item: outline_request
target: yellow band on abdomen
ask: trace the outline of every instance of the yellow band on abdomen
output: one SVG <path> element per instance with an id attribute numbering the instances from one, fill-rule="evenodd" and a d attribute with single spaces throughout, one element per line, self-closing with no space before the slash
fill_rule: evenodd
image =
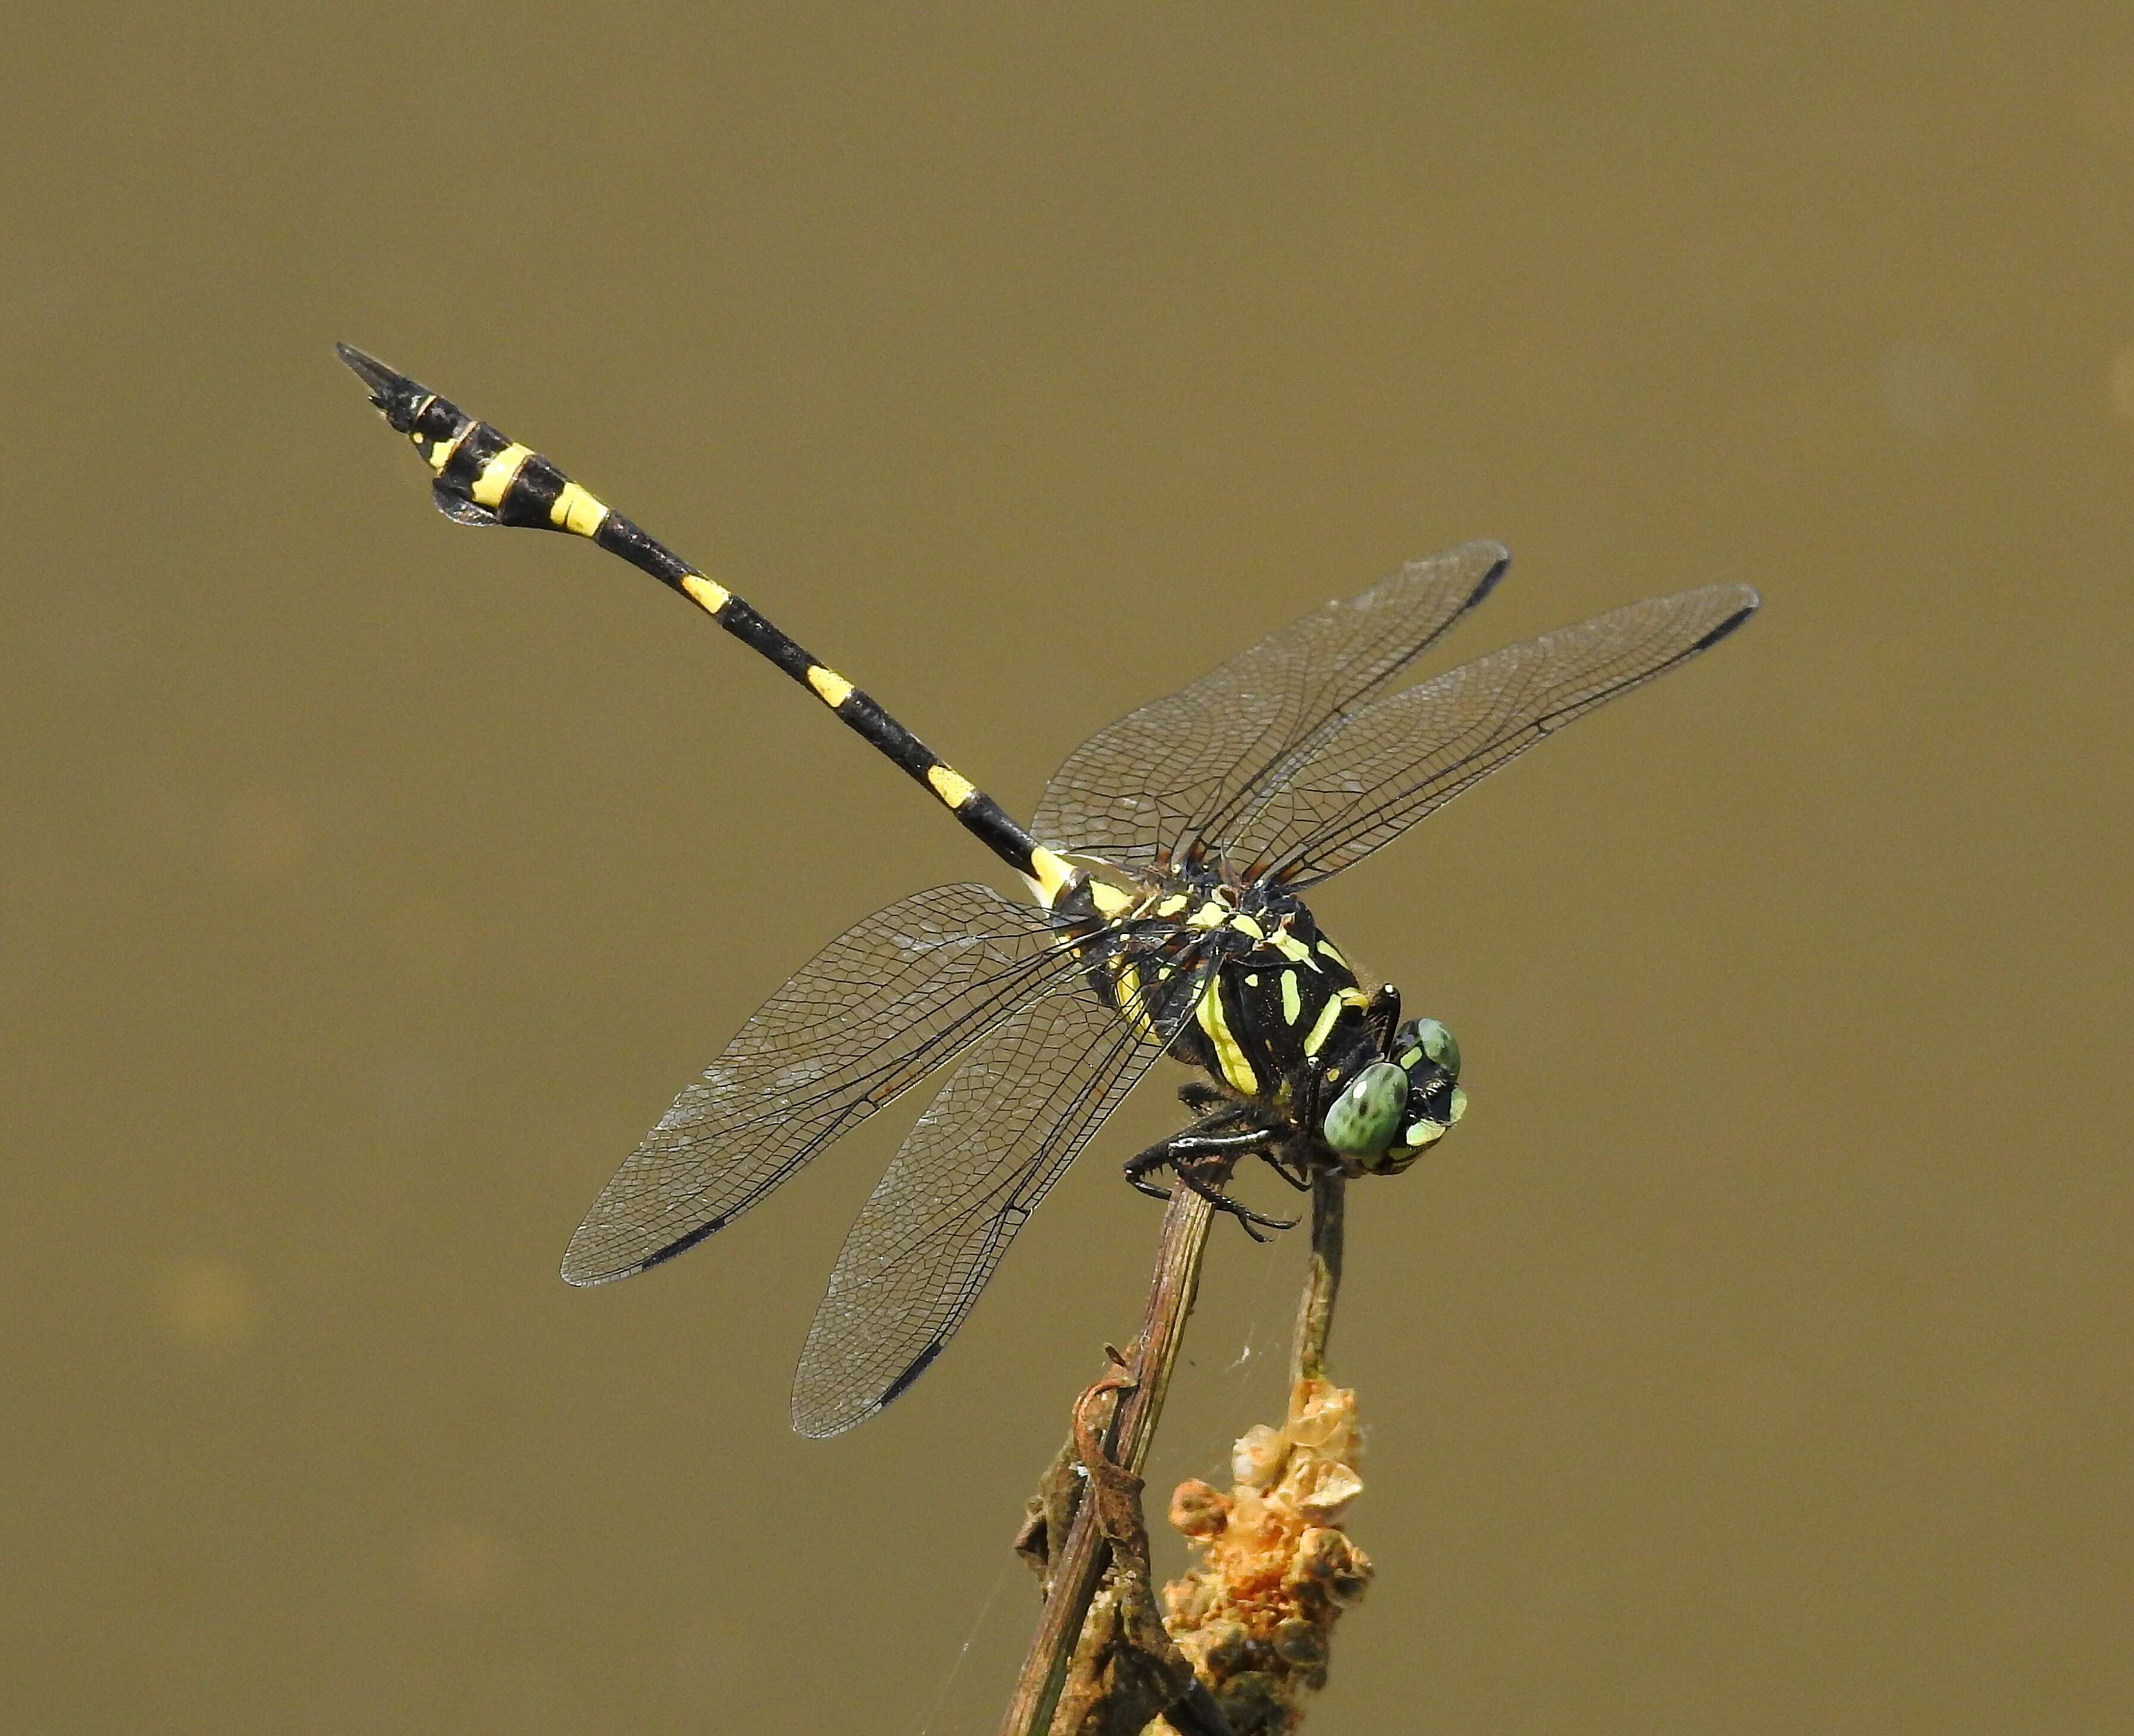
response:
<path id="1" fill-rule="evenodd" d="M 842 705 L 853 692 L 853 684 L 833 671 L 823 665 L 814 665 L 808 669 L 806 678 L 809 686 L 825 703 L 834 709 Z"/>
<path id="2" fill-rule="evenodd" d="M 683 575 L 679 582 L 686 595 L 709 614 L 716 616 L 730 599 L 731 594 L 726 588 L 702 574 L 688 573 Z"/>
<path id="3" fill-rule="evenodd" d="M 609 509 L 577 482 L 567 481 L 550 511 L 550 523 L 555 527 L 583 537 L 592 538 L 607 516 Z"/>
<path id="4" fill-rule="evenodd" d="M 945 765 L 936 764 L 927 772 L 927 781 L 942 801 L 952 809 L 961 808 L 975 793 L 975 787 L 970 781 Z"/>
<path id="5" fill-rule="evenodd" d="M 486 463 L 469 489 L 470 498 L 478 505 L 492 510 L 498 506 L 524 462 L 533 455 L 530 448 L 515 442 L 509 446 Z"/>

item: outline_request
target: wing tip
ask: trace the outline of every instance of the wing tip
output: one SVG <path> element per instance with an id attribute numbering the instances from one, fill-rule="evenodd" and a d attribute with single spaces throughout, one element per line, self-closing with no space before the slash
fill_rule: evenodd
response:
<path id="1" fill-rule="evenodd" d="M 1691 649 L 1692 653 L 1709 649 L 1736 631 L 1758 611 L 1762 600 L 1759 593 L 1751 586 L 1739 584 L 1715 587 L 1718 599 L 1731 600 L 1733 605 L 1727 614 L 1700 637 Z"/>
<path id="2" fill-rule="evenodd" d="M 1465 546 L 1478 557 L 1487 555 L 1489 565 L 1467 599 L 1465 607 L 1470 610 L 1487 598 L 1507 572 L 1512 558 L 1510 551 L 1505 545 L 1493 539 L 1479 539 Z"/>
<path id="3" fill-rule="evenodd" d="M 796 1406 L 789 1420 L 793 1432 L 804 1439 L 820 1441 L 831 1439 L 849 1430 L 876 1413 L 881 1407 L 877 1403 L 847 1420 L 841 1417 L 823 1418 L 804 1414 Z"/>
<path id="4" fill-rule="evenodd" d="M 932 1366 L 946 1346 L 946 1336 L 934 1338 L 879 1394 L 857 1408 L 847 1406 L 812 1407 L 804 1401 L 799 1373 L 791 1400 L 791 1425 L 795 1433 L 810 1439 L 828 1439 L 848 1431 L 880 1413 L 905 1392 Z"/>
<path id="5" fill-rule="evenodd" d="M 561 1264 L 560 1275 L 565 1282 L 579 1288 L 596 1286 L 640 1274 L 684 1252 L 731 1222 L 739 1212 L 730 1211 L 717 1217 L 647 1254 L 634 1254 L 618 1261 L 612 1248 L 605 1248 L 594 1218 L 588 1218 L 572 1236 Z"/>
<path id="6" fill-rule="evenodd" d="M 1511 561 L 1511 552 L 1504 543 L 1494 538 L 1474 538 L 1407 562 L 1396 578 L 1427 577 L 1436 573 L 1451 576 L 1446 569 L 1480 567 L 1481 570 L 1460 608 L 1470 608 L 1485 598 L 1504 575 Z"/>
<path id="7" fill-rule="evenodd" d="M 576 1288 L 591 1288 L 630 1275 L 642 1268 L 631 1266 L 620 1271 L 604 1268 L 592 1258 L 589 1251 L 581 1251 L 575 1239 L 567 1250 L 558 1271 L 562 1281 Z"/>

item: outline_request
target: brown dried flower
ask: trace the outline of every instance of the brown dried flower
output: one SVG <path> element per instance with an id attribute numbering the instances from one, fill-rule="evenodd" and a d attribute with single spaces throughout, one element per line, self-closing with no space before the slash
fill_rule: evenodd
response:
<path id="1" fill-rule="evenodd" d="M 1297 1727 L 1302 1694 L 1323 1685 L 1332 1628 L 1340 1612 L 1360 1599 L 1373 1572 L 1369 1558 L 1339 1528 L 1339 1520 L 1362 1491 L 1354 1391 L 1308 1377 L 1292 1388 L 1287 1420 L 1280 1429 L 1257 1425 L 1238 1440 L 1233 1454 L 1234 1488 L 1227 1495 L 1196 1479 L 1180 1484 L 1171 1500 L 1171 1521 L 1202 1553 L 1200 1564 L 1165 1588 L 1166 1624 L 1180 1648 L 1214 1694 L 1238 1736 L 1285 1736 Z"/>

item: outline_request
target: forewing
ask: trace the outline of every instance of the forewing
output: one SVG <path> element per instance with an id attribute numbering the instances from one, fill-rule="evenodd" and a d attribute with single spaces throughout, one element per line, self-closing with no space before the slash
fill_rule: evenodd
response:
<path id="1" fill-rule="evenodd" d="M 732 1222 L 852 1126 L 1075 971 L 1074 955 L 1045 914 L 973 882 L 922 891 L 874 914 L 832 942 L 756 1013 L 696 1083 L 688 1088 L 605 1187 L 567 1247 L 562 1273 L 569 1282 L 588 1285 L 627 1275 L 678 1252 Z"/>
<path id="2" fill-rule="evenodd" d="M 1233 835 L 1229 855 L 1248 877 L 1258 870 L 1303 886 L 1361 859 L 1494 769 L 1575 718 L 1672 668 L 1725 637 L 1754 613 L 1759 598 L 1749 586 L 1712 586 L 1642 601 L 1482 658 L 1383 699 L 1353 716 L 1270 788 Z"/>
<path id="3" fill-rule="evenodd" d="M 1008 1246 L 1031 1212 L 1191 1011 L 1205 985 L 1206 967 L 1154 1032 L 1139 1032 L 1087 990 L 1053 995 L 1026 1008 L 994 1032 L 962 1063 L 914 1128 L 850 1231 L 802 1353 L 793 1393 L 794 1427 L 818 1439 L 842 1432 L 881 1409 L 924 1372 L 963 1322 Z"/>
<path id="4" fill-rule="evenodd" d="M 1031 827 L 1040 839 L 1124 863 L 1148 864 L 1193 834 L 1221 839 L 1225 822 L 1258 789 L 1381 690 L 1490 591 L 1509 559 L 1499 544 L 1475 542 L 1416 562 L 1352 599 L 1330 603 L 1234 658 L 1180 692 L 1141 707 L 1092 736 L 1072 754 L 1049 783 Z"/>

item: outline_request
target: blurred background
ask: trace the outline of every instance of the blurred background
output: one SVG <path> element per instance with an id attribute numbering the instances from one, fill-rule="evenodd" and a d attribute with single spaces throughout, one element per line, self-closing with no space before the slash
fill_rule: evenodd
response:
<path id="1" fill-rule="evenodd" d="M 1432 1161 L 1358 1193 L 1335 1363 L 1373 1430 L 1353 1531 L 1380 1565 L 1313 1718 L 1321 1732 L 1991 1732 L 2114 1727 L 2134 1700 L 2127 1140 L 2127 643 L 2134 622 L 2134 20 L 2122 4 L 1123 7 L 88 7 L 23 17 L 11 33 L 0 282 L 12 548 L 0 571 L 0 1001 L 7 1209 L 0 1213 L 0 1729 L 17 1732 L 988 1730 L 1036 1610 L 1009 1536 L 1103 1342 L 1132 1331 L 1159 1215 L 1116 1171 L 1177 1109 L 1151 1082 L 1055 1194 L 937 1369 L 885 1416 L 826 1446 L 787 1432 L 788 1376 L 839 1240 L 917 1104 L 882 1116 L 726 1237 L 648 1278 L 588 1294 L 558 1281 L 562 1245 L 616 1162 L 782 976 L 862 913 L 990 860 L 785 682 L 655 586 L 569 542 L 453 530 L 329 347 L 355 340 L 534 444 L 765 609 L 1021 813 L 1080 736 L 1320 601 L 1469 536 L 1509 542 L 1514 574 L 1451 649 L 1459 657 L 1686 583 L 1748 580 L 1767 602 L 1737 640 L 1507 771 L 1316 900 L 1342 946 L 1460 1034 L 1472 1112 Z M 1219 1235 L 1151 1480 L 1213 1473 L 1247 1424 L 1279 1417 L 1283 1340 L 1305 1249 Z"/>

